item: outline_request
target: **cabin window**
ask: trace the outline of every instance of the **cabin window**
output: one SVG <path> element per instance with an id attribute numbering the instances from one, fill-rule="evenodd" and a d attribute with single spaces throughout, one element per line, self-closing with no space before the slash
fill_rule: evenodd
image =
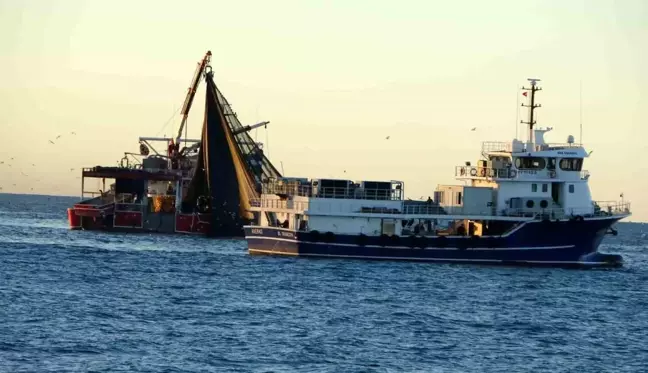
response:
<path id="1" fill-rule="evenodd" d="M 457 199 L 456 203 L 457 205 L 461 205 L 462 201 L 462 194 L 461 192 L 457 192 L 456 201 Z"/>
<path id="2" fill-rule="evenodd" d="M 569 186 L 569 193 L 574 193 L 574 186 L 575 185 L 571 184 Z"/>
<path id="3" fill-rule="evenodd" d="M 544 169 L 546 165 L 546 162 L 544 158 L 536 157 L 515 157 L 515 164 L 516 168 L 521 169 Z"/>
<path id="4" fill-rule="evenodd" d="M 581 171 L 582 167 L 583 159 L 579 158 L 563 158 L 565 159 L 561 159 L 559 165 L 561 170 L 568 171 Z"/>
<path id="5" fill-rule="evenodd" d="M 548 184 L 542 184 L 542 191 L 543 193 L 547 193 L 548 191 Z"/>
<path id="6" fill-rule="evenodd" d="M 537 192 L 537 183 L 536 185 L 535 183 L 531 185 L 532 192 L 535 193 Z"/>

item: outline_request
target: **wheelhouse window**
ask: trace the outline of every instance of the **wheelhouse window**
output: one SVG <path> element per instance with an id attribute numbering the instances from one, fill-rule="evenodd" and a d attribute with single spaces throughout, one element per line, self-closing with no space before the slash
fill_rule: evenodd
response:
<path id="1" fill-rule="evenodd" d="M 581 171 L 583 162 L 583 158 L 563 158 L 565 159 L 561 159 L 559 165 L 561 170 L 566 171 Z"/>
<path id="2" fill-rule="evenodd" d="M 546 159 L 539 157 L 515 157 L 515 164 L 516 168 L 521 169 L 544 169 L 546 165 Z"/>
<path id="3" fill-rule="evenodd" d="M 548 191 L 548 184 L 542 184 L 542 191 L 543 193 L 547 193 Z"/>
<path id="4" fill-rule="evenodd" d="M 533 193 L 537 192 L 537 184 L 533 183 L 535 184 L 530 185 L 532 186 L 532 191 Z"/>
<path id="5" fill-rule="evenodd" d="M 574 193 L 574 186 L 575 185 L 571 184 L 569 186 L 569 193 Z"/>

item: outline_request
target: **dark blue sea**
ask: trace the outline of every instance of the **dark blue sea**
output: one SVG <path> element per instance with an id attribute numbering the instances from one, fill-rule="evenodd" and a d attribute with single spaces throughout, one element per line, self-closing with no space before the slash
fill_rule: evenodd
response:
<path id="1" fill-rule="evenodd" d="M 66 209 L 75 198 L 9 195 L 0 195 L 0 372 L 471 372 L 648 372 L 648 224 L 618 224 L 619 236 L 607 238 L 602 249 L 624 255 L 626 267 L 613 270 L 575 270 L 262 257 L 249 257 L 243 241 L 222 241 L 182 236 L 113 234 L 67 230 Z"/>

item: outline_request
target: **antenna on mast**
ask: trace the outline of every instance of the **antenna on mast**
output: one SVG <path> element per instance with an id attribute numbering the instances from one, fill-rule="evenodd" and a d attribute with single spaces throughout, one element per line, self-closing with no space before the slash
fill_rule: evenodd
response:
<path id="1" fill-rule="evenodd" d="M 529 135 L 528 142 L 533 144 L 533 127 L 536 122 L 534 119 L 534 110 L 542 106 L 539 104 L 535 105 L 535 93 L 543 88 L 538 87 L 536 83 L 540 81 L 540 79 L 529 78 L 530 79 L 526 79 L 531 83 L 531 88 L 522 87 L 523 90 L 531 92 L 531 96 L 529 99 L 529 105 L 522 104 L 521 106 L 525 107 L 529 107 L 529 118 L 527 122 L 521 121 L 521 123 L 529 124 Z M 526 96 L 526 92 L 522 93 Z"/>
<path id="2" fill-rule="evenodd" d="M 583 126 L 582 119 L 582 81 L 581 79 L 579 86 L 579 100 L 580 120 L 579 118 L 580 126 L 580 130 L 579 139 L 581 146 L 583 146 L 583 142 L 582 135 L 583 129 L 582 124 Z"/>
<path id="3" fill-rule="evenodd" d="M 520 88 L 519 86 L 516 86 L 516 111 L 515 130 L 515 137 L 516 141 L 518 139 L 519 123 L 519 109 L 520 105 L 519 100 L 519 92 L 518 92 Z"/>

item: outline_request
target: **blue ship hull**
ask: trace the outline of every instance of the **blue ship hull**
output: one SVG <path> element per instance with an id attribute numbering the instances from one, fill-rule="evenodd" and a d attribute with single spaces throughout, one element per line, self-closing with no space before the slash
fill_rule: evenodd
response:
<path id="1" fill-rule="evenodd" d="M 496 236 L 472 237 L 457 236 L 439 237 L 387 237 L 311 232 L 298 232 L 293 230 L 271 227 L 245 226 L 245 234 L 250 254 L 280 255 L 314 257 L 426 261 L 468 263 L 528 265 L 570 267 L 618 267 L 622 265 L 622 258 L 618 255 L 598 253 L 597 249 L 609 228 L 622 217 L 604 217 L 581 220 L 547 221 L 530 221 L 522 222 L 507 233 Z"/>

